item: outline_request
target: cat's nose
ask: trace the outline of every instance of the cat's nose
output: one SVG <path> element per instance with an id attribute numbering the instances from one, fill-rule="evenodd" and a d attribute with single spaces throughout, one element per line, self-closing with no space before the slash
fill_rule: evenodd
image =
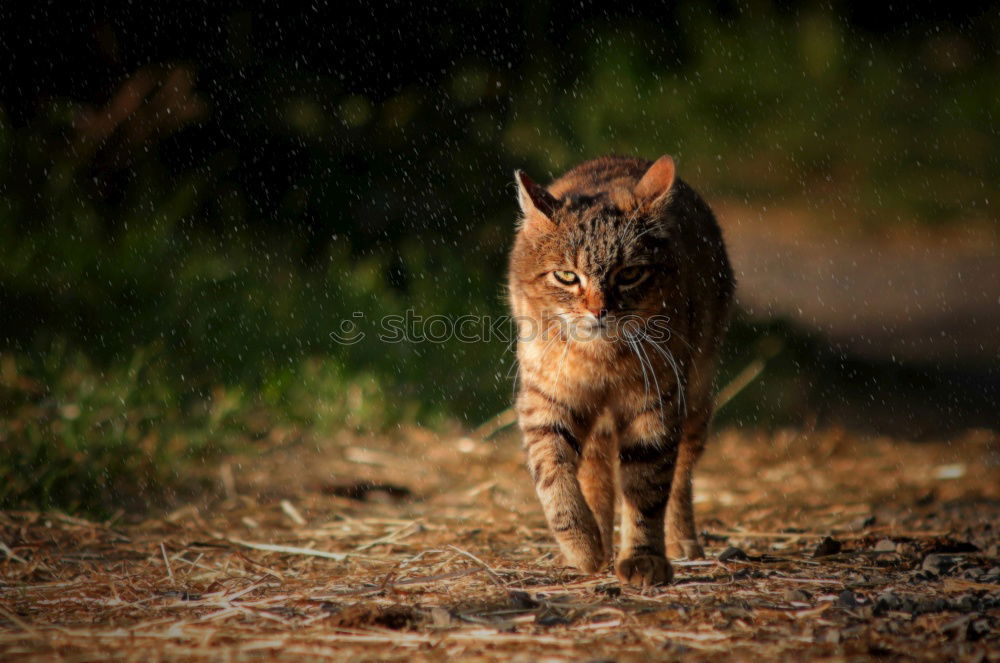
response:
<path id="1" fill-rule="evenodd" d="M 607 317 L 608 311 L 606 308 L 588 308 L 587 309 L 589 313 L 594 316 L 598 320 L 602 320 Z"/>

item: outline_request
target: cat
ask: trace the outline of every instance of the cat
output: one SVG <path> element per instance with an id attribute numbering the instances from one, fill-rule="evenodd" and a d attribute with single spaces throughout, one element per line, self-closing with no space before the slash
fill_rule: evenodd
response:
<path id="1" fill-rule="evenodd" d="M 529 470 L 550 529 L 568 563 L 588 574 L 601 570 L 611 561 L 616 492 L 621 494 L 621 548 L 613 569 L 621 582 L 645 587 L 671 582 L 673 570 L 666 556 L 700 558 L 704 553 L 697 540 L 692 503 L 692 471 L 704 447 L 713 405 L 711 387 L 735 287 L 720 228 L 706 202 L 676 174 L 674 159 L 664 155 L 652 163 L 638 158 L 606 157 L 582 163 L 544 189 L 520 170 L 515 175 L 522 216 L 510 256 L 508 284 L 511 308 L 517 322 L 518 386 L 516 408 Z"/>

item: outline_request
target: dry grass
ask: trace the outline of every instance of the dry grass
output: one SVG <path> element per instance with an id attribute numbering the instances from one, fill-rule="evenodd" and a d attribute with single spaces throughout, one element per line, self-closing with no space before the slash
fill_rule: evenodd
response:
<path id="1" fill-rule="evenodd" d="M 220 470 L 220 497 L 139 522 L 96 523 L 56 514 L 9 512 L 0 517 L 0 659 L 126 660 L 413 659 L 715 659 L 895 658 L 1000 660 L 1000 441 L 994 433 L 974 432 L 944 443 L 919 443 L 859 437 L 839 431 L 789 431 L 770 436 L 723 431 L 714 441 L 697 475 L 697 509 L 711 559 L 678 563 L 676 584 L 643 592 L 619 585 L 611 573 L 587 577 L 561 565 L 527 481 L 516 439 L 439 438 L 413 429 L 395 440 L 342 437 L 317 450 L 293 449 L 254 459 L 234 459 Z M 842 546 L 827 544 L 828 556 L 813 554 L 825 536 Z M 934 552 L 947 553 L 943 567 L 934 568 Z"/>

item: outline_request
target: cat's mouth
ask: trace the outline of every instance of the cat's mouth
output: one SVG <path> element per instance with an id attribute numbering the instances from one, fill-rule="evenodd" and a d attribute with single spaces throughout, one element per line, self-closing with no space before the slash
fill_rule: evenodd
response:
<path id="1" fill-rule="evenodd" d="M 600 340 L 610 340 L 613 326 L 609 318 L 598 318 L 590 316 L 563 314 L 562 318 L 566 325 L 569 338 L 574 341 L 582 342 Z"/>

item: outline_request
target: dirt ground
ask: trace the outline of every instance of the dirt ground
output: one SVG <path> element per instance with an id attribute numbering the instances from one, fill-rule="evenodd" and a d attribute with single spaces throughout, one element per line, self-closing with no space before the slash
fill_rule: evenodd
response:
<path id="1" fill-rule="evenodd" d="M 263 458 L 231 460 L 217 472 L 218 494 L 155 518 L 98 523 L 56 514 L 0 513 L 0 660 L 445 660 L 748 660 L 1000 660 L 1000 435 L 972 430 L 950 440 L 925 442 L 859 437 L 837 430 L 790 430 L 773 433 L 717 432 L 696 477 L 696 508 L 709 559 L 677 562 L 674 585 L 645 591 L 621 586 L 610 572 L 591 577 L 563 567 L 530 488 L 516 437 L 507 433 L 491 441 L 405 430 L 394 439 L 351 436 L 274 451 Z"/>
<path id="2" fill-rule="evenodd" d="M 970 222 L 946 228 L 917 228 L 890 224 L 878 231 L 861 232 L 845 210 L 811 210 L 796 206 L 765 208 L 725 201 L 716 205 L 735 272 L 740 307 L 755 320 L 786 319 L 794 322 L 858 357 L 981 370 L 986 365 L 997 365 L 996 340 L 1000 332 L 1000 238 L 995 221 Z"/>

